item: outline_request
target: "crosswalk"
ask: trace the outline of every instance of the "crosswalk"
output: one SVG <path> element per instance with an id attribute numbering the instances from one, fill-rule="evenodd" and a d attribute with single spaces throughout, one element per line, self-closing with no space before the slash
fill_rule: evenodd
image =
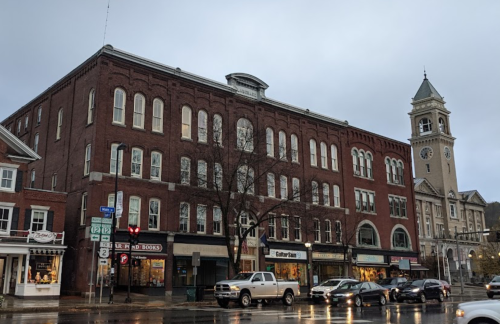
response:
<path id="1" fill-rule="evenodd" d="M 333 324 L 337 324 L 346 323 L 346 317 L 334 316 L 330 316 L 328 312 L 307 312 L 301 311 L 300 313 L 275 310 L 238 309 L 240 308 L 229 309 L 209 307 L 205 308 L 193 308 L 188 310 L 193 311 L 199 311 L 215 313 L 224 313 L 231 316 L 238 315 L 244 316 L 250 314 L 254 316 L 261 316 L 266 317 L 266 316 L 278 318 L 284 320 L 301 320 L 329 322 Z M 361 319 L 350 319 L 348 323 L 372 323 L 373 321 Z"/>

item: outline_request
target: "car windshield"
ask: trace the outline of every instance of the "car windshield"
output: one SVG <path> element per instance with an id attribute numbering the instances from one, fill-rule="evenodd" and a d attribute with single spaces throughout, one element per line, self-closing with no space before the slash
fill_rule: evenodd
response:
<path id="1" fill-rule="evenodd" d="M 248 280 L 252 277 L 253 273 L 240 273 L 234 277 L 233 278 L 232 280 Z"/>
<path id="2" fill-rule="evenodd" d="M 349 289 L 358 284 L 358 282 L 348 282 L 344 283 L 341 286 L 340 285 L 338 289 Z"/>
<path id="3" fill-rule="evenodd" d="M 363 283 L 361 282 L 356 283 L 352 284 L 349 288 L 354 290 L 359 289 L 360 289 Z"/>
<path id="4" fill-rule="evenodd" d="M 393 284 L 393 280 L 395 279 L 389 278 L 385 278 L 387 279 L 383 279 L 376 282 L 380 285 L 388 285 Z"/>
<path id="5" fill-rule="evenodd" d="M 492 280 L 491 282 L 500 282 L 500 276 L 495 276 Z"/>
<path id="6" fill-rule="evenodd" d="M 412 281 L 409 281 L 404 284 L 404 287 L 412 286 L 421 287 L 423 286 L 424 280 L 416 280 Z"/>
<path id="7" fill-rule="evenodd" d="M 331 287 L 336 286 L 340 283 L 340 280 L 327 280 L 323 282 L 318 286 L 327 286 Z"/>

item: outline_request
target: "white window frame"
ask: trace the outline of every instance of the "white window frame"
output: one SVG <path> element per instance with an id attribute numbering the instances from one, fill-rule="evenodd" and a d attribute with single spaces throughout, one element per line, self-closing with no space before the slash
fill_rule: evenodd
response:
<path id="1" fill-rule="evenodd" d="M 410 240 L 408 233 L 401 227 L 399 227 L 395 229 L 393 233 L 391 242 L 393 246 L 394 249 L 408 249 L 411 247 Z M 404 236 L 404 240 L 406 244 L 406 246 L 396 246 L 396 235 L 397 233 L 405 235 Z"/>
<path id="2" fill-rule="evenodd" d="M 312 199 L 312 204 L 316 204 L 315 205 L 319 204 L 319 187 L 317 182 L 316 181 L 312 181 L 311 189 Z"/>
<path id="3" fill-rule="evenodd" d="M 126 96 L 126 91 L 120 88 L 116 88 L 114 94 L 113 119 L 112 123 L 117 124 L 124 125 L 125 123 L 125 116 Z"/>
<path id="4" fill-rule="evenodd" d="M 331 225 L 331 221 L 327 219 L 326 221 L 325 219 L 325 243 L 332 243 L 332 235 L 331 230 L 332 226 Z"/>
<path id="5" fill-rule="evenodd" d="M 151 154 L 151 164 L 150 179 L 154 180 L 161 181 L 162 167 L 162 153 L 157 151 L 152 151 Z"/>
<path id="6" fill-rule="evenodd" d="M 199 160 L 197 166 L 197 177 L 198 187 L 205 188 L 207 188 L 207 162 L 203 160 Z"/>
<path id="7" fill-rule="evenodd" d="M 337 149 L 336 145 L 334 145 L 332 144 L 330 149 L 331 157 L 331 165 L 332 171 L 338 171 L 338 156 Z"/>
<path id="8" fill-rule="evenodd" d="M 280 199 L 286 200 L 287 198 L 288 200 L 288 179 L 286 176 L 282 175 L 280 177 Z"/>
<path id="9" fill-rule="evenodd" d="M 311 166 L 317 166 L 317 153 L 316 142 L 314 139 L 310 139 L 309 143 L 310 149 L 310 158 Z"/>
<path id="10" fill-rule="evenodd" d="M 54 191 L 56 190 L 57 182 L 57 173 L 55 173 L 52 175 L 51 184 L 51 190 Z"/>
<path id="11" fill-rule="evenodd" d="M 297 201 L 296 202 L 300 201 L 300 181 L 299 179 L 294 177 L 293 179 L 292 177 L 292 189 L 293 201 Z"/>
<path id="12" fill-rule="evenodd" d="M 129 201 L 128 225 L 128 226 L 135 225 L 140 228 L 140 220 L 141 202 L 141 198 L 137 196 L 130 196 Z M 137 206 L 137 210 L 132 209 Z M 134 206 L 136 202 L 137 204 L 138 205 Z"/>
<path id="13" fill-rule="evenodd" d="M 37 116 L 37 125 L 40 125 L 41 121 L 42 113 L 42 106 L 40 106 L 38 107 Z"/>
<path id="14" fill-rule="evenodd" d="M 153 101 L 152 122 L 152 131 L 155 132 L 159 133 L 163 133 L 163 114 L 164 104 L 162 100 L 156 97 Z"/>
<path id="15" fill-rule="evenodd" d="M 46 230 L 47 220 L 47 211 L 45 210 L 40 210 L 32 209 L 31 216 L 30 229 L 33 233 L 34 232 L 42 230 Z M 42 218 L 43 219 L 41 223 L 40 221 L 35 222 L 35 215 L 43 215 Z M 37 224 L 37 226 L 36 231 L 34 228 L 35 224 Z M 42 224 L 40 228 L 39 224 Z"/>
<path id="16" fill-rule="evenodd" d="M 281 215 L 281 240 L 288 241 L 289 241 L 289 220 L 287 215 Z"/>
<path id="17" fill-rule="evenodd" d="M 338 185 L 333 185 L 333 206 L 336 207 L 340 207 L 341 204 L 340 189 Z"/>
<path id="18" fill-rule="evenodd" d="M 450 218 L 454 219 L 458 219 L 457 208 L 455 203 L 450 202 L 449 204 L 450 210 Z"/>
<path id="19" fill-rule="evenodd" d="M 220 207 L 218 206 L 214 206 L 213 209 L 213 234 L 216 235 L 222 235 L 222 211 Z"/>
<path id="20" fill-rule="evenodd" d="M 324 169 L 328 169 L 327 158 L 327 147 L 326 143 L 322 142 L 320 142 L 320 147 L 321 163 L 321 167 Z"/>
<path id="21" fill-rule="evenodd" d="M 375 214 L 376 213 L 375 196 L 375 192 L 370 191 L 363 189 L 355 188 L 356 211 L 359 212 Z"/>
<path id="22" fill-rule="evenodd" d="M 80 217 L 81 217 L 80 221 L 80 225 L 86 225 L 87 212 L 88 202 L 88 194 L 89 193 L 85 192 L 82 194 L 81 203 L 81 213 Z"/>
<path id="23" fill-rule="evenodd" d="M 160 210 L 161 203 L 160 199 L 156 198 L 152 198 L 149 200 L 148 219 L 148 230 L 158 231 L 160 228 Z M 151 225 L 151 221 L 152 219 L 156 219 L 156 227 L 152 227 Z"/>
<path id="24" fill-rule="evenodd" d="M 215 163 L 214 166 L 214 174 L 213 178 L 214 182 L 214 189 L 216 189 L 218 191 L 222 191 L 223 189 L 223 174 L 222 165 L 219 163 Z"/>
<path id="25" fill-rule="evenodd" d="M 112 144 L 111 146 L 110 167 L 110 174 L 116 174 L 116 163 L 118 163 L 118 175 L 122 174 L 123 157 L 124 153 L 122 149 L 121 151 L 122 151 L 121 155 L 121 159 L 118 159 L 120 155 L 118 150 L 117 149 L 119 145 L 120 144 Z"/>
<path id="26" fill-rule="evenodd" d="M 275 175 L 272 173 L 267 173 L 267 187 L 268 197 L 276 198 L 275 197 Z"/>
<path id="27" fill-rule="evenodd" d="M 419 133 L 420 135 L 424 135 L 432 133 L 432 122 L 430 118 L 424 117 L 419 122 Z"/>
<path id="28" fill-rule="evenodd" d="M 38 153 L 39 139 L 39 133 L 36 133 L 34 137 L 34 141 L 33 150 L 35 153 Z"/>
<path id="29" fill-rule="evenodd" d="M 237 122 L 237 149 L 242 150 L 249 152 L 253 152 L 253 125 L 248 119 L 244 118 L 240 118 Z"/>
<path id="30" fill-rule="evenodd" d="M 330 206 L 330 201 L 329 188 L 329 184 L 327 183 L 323 183 L 323 204 L 326 206 Z"/>
<path id="31" fill-rule="evenodd" d="M 58 112 L 58 121 L 56 133 L 56 140 L 59 140 L 61 137 L 61 133 L 63 121 L 63 108 L 60 108 Z"/>
<path id="32" fill-rule="evenodd" d="M 142 178 L 143 162 L 143 150 L 139 148 L 135 147 L 131 149 L 131 177 L 135 177 Z"/>
<path id="33" fill-rule="evenodd" d="M 298 139 L 297 135 L 293 134 L 291 136 L 291 161 L 297 163 L 299 163 L 298 144 Z"/>
<path id="34" fill-rule="evenodd" d="M 30 175 L 30 188 L 35 188 L 36 173 L 35 169 L 32 169 Z"/>
<path id="35" fill-rule="evenodd" d="M 360 170 L 358 159 L 358 151 L 355 149 L 354 148 L 351 152 L 352 156 L 353 167 L 354 175 L 359 176 L 361 175 Z"/>
<path id="36" fill-rule="evenodd" d="M 4 202 L 0 204 L 0 209 L 2 209 L 6 211 L 7 215 L 6 214 L 7 218 L 0 219 L 0 224 L 5 223 L 5 230 L 1 229 L 1 225 L 0 228 L 0 236 L 10 236 L 11 227 L 13 212 L 14 203 L 8 203 Z"/>
<path id="37" fill-rule="evenodd" d="M 206 232 L 206 222 L 207 206 L 205 205 L 198 204 L 197 207 L 197 233 L 200 234 L 205 234 Z"/>
<path id="38" fill-rule="evenodd" d="M 286 149 L 287 151 L 286 142 L 286 133 L 283 131 L 279 131 L 279 159 L 283 160 L 287 160 L 287 154 Z"/>
<path id="39" fill-rule="evenodd" d="M 313 219 L 314 238 L 314 242 L 317 243 L 321 243 L 321 229 L 320 220 L 316 218 Z"/>
<path id="40" fill-rule="evenodd" d="M 91 152 L 91 144 L 88 144 L 86 147 L 85 152 L 84 169 L 84 176 L 89 175 L 90 171 Z"/>
<path id="41" fill-rule="evenodd" d="M 372 224 L 368 223 L 364 223 L 359 226 L 358 231 L 358 239 L 357 244 L 361 246 L 371 246 L 375 247 L 379 246 L 379 242 L 377 232 L 375 228 Z M 363 229 L 363 232 L 366 232 L 367 228 L 367 227 L 364 226 L 369 226 L 371 229 L 371 235 L 372 243 L 374 244 L 369 244 L 362 242 L 362 238 L 363 239 L 361 234 Z"/>
<path id="42" fill-rule="evenodd" d="M 205 143 L 207 143 L 208 139 L 208 115 L 206 111 L 201 109 L 198 113 L 198 142 Z"/>
<path id="43" fill-rule="evenodd" d="M 93 123 L 94 118 L 95 100 L 95 89 L 91 89 L 89 93 L 88 108 L 87 125 Z"/>
<path id="44" fill-rule="evenodd" d="M 271 214 L 270 212 L 268 219 L 268 232 L 269 238 L 276 239 L 276 218 L 275 214 Z"/>
<path id="45" fill-rule="evenodd" d="M 302 233 L 301 220 L 300 216 L 294 216 L 294 237 L 295 241 L 301 242 L 302 240 Z"/>
<path id="46" fill-rule="evenodd" d="M 25 127 L 24 127 L 25 129 L 26 131 L 29 125 L 29 117 L 27 114 L 25 117 Z"/>
<path id="47" fill-rule="evenodd" d="M 184 106 L 182 107 L 181 118 L 182 123 L 181 132 L 181 138 L 184 139 L 191 139 L 191 135 L 192 115 L 192 111 L 190 107 L 188 106 Z"/>
<path id="48" fill-rule="evenodd" d="M 373 157 L 371 153 L 369 152 L 367 152 L 365 156 L 366 160 L 366 177 L 370 179 L 373 179 Z"/>
<path id="49" fill-rule="evenodd" d="M 133 124 L 133 128 L 135 128 L 144 129 L 145 111 L 145 97 L 141 94 L 138 93 L 134 95 L 134 109 Z"/>
<path id="50" fill-rule="evenodd" d="M 217 145 L 222 146 L 223 140 L 222 138 L 223 134 L 223 125 L 222 116 L 218 114 L 214 114 L 213 119 L 213 137 L 214 143 L 219 144 Z"/>
<path id="51" fill-rule="evenodd" d="M 179 231 L 182 232 L 189 232 L 190 223 L 189 218 L 190 220 L 190 207 L 189 203 L 185 202 L 181 202 L 180 204 L 179 217 Z M 184 210 L 187 214 L 183 215 L 183 208 L 185 208 Z"/>
<path id="52" fill-rule="evenodd" d="M 190 165 L 191 160 L 187 157 L 181 157 L 180 170 L 180 184 L 185 185 L 190 185 Z"/>

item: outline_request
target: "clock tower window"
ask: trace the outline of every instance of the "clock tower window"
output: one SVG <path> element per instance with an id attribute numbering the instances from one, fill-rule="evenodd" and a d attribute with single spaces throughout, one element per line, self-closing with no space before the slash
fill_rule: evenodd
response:
<path id="1" fill-rule="evenodd" d="M 426 118 L 422 118 L 419 123 L 419 125 L 420 135 L 424 135 L 429 134 L 432 132 L 432 123 L 430 119 Z"/>

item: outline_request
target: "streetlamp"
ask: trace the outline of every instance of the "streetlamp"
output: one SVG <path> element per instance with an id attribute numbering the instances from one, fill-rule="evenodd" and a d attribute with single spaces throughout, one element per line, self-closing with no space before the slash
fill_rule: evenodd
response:
<path id="1" fill-rule="evenodd" d="M 311 287 L 311 280 L 312 276 L 311 275 L 311 271 L 310 256 L 309 256 L 311 249 L 312 245 L 310 242 L 306 242 L 305 245 L 305 246 L 307 249 L 307 276 L 308 290 L 308 294 L 310 293 Z"/>
<path id="2" fill-rule="evenodd" d="M 117 205 L 118 183 L 118 170 L 120 159 L 120 151 L 124 150 L 128 146 L 121 142 L 116 149 L 115 177 L 114 205 L 114 209 L 115 211 L 112 216 L 112 227 L 111 238 L 112 242 L 111 265 L 111 270 L 110 291 L 109 300 L 108 304 L 113 304 L 113 296 L 115 281 L 115 270 L 116 264 L 115 250 L 116 240 L 115 236 L 116 228 L 116 211 Z"/>
<path id="3" fill-rule="evenodd" d="M 438 279 L 441 280 L 440 277 L 440 269 L 439 252 L 439 248 L 437 252 L 437 253 L 433 250 L 432 249 L 431 256 L 436 257 L 437 255 L 437 259 L 438 273 Z"/>

